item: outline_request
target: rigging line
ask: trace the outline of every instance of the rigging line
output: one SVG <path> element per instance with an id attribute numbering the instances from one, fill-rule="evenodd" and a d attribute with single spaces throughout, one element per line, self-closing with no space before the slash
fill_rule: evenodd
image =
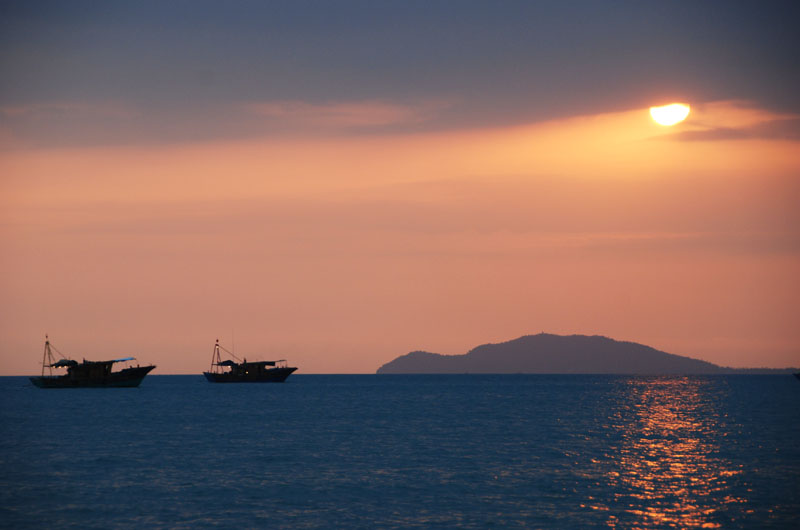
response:
<path id="1" fill-rule="evenodd" d="M 51 342 L 50 345 L 51 350 L 54 350 L 62 359 L 67 360 L 68 360 Z"/>
<path id="2" fill-rule="evenodd" d="M 220 345 L 219 348 L 227 353 L 240 362 L 242 362 L 242 360 L 230 351 Z"/>

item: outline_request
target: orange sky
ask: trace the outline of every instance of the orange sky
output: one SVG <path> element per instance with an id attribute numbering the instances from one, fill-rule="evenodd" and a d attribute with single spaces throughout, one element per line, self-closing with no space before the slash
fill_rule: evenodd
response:
<path id="1" fill-rule="evenodd" d="M 654 124 L 644 108 L 508 127 L 453 129 L 443 132 L 363 134 L 347 129 L 354 124 L 412 121 L 432 103 L 405 106 L 368 100 L 322 107 L 293 102 L 250 107 L 250 112 L 278 114 L 292 133 L 237 140 L 107 147 L 35 147 L 3 133 L 0 155 L 0 263 L 3 269 L 0 368 L 5 375 L 38 373 L 45 332 L 64 354 L 95 359 L 131 355 L 158 365 L 158 373 L 196 373 L 207 368 L 215 338 L 250 359 L 287 358 L 304 373 L 367 373 L 414 348 L 456 355 L 480 344 L 537 332 L 601 334 L 728 366 L 800 366 L 800 332 L 794 312 L 798 297 L 798 201 L 800 197 L 798 141 L 781 134 L 782 125 L 795 118 L 742 101 L 693 102 L 689 120 L 669 129 Z M 36 113 L 38 108 L 6 108 L 3 112 Z"/>

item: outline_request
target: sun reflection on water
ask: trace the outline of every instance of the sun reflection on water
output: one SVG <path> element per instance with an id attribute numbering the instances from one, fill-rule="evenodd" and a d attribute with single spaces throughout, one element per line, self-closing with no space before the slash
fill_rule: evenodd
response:
<path id="1" fill-rule="evenodd" d="M 729 479 L 742 472 L 719 454 L 725 435 L 718 425 L 720 419 L 714 404 L 714 394 L 704 391 L 708 381 L 696 378 L 671 377 L 667 378 L 632 378 L 626 382 L 627 403 L 610 420 L 611 428 L 618 432 L 620 443 L 606 454 L 613 467 L 606 477 L 610 490 L 616 491 L 606 524 L 611 527 L 621 526 L 639 528 L 664 527 L 689 528 L 720 528 L 725 521 L 719 514 L 725 504 L 746 503 L 746 499 L 730 494 Z M 598 503 L 592 508 L 606 510 L 610 507 Z"/>

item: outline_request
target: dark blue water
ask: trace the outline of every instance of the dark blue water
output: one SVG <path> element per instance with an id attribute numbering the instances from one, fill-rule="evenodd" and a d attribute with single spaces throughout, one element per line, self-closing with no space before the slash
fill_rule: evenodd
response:
<path id="1" fill-rule="evenodd" d="M 657 527 L 792 528 L 800 519 L 800 381 L 790 376 L 645 377 L 500 375 L 400 376 L 293 375 L 285 384 L 213 385 L 198 376 L 148 376 L 139 389 L 42 390 L 32 386 L 23 378 L 0 377 L 0 525 L 11 528 L 207 527 L 342 528 L 428 527 L 503 528 Z"/>

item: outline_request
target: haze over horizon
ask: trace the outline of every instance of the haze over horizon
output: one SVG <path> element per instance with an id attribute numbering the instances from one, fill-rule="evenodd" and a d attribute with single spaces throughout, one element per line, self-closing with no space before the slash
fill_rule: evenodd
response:
<path id="1" fill-rule="evenodd" d="M 800 284 L 800 75 L 796 66 L 800 40 L 793 26 L 800 9 L 794 2 L 661 3 L 619 2 L 233 2 L 4 2 L 0 7 L 0 325 L 0 375 L 37 374 L 46 333 L 62 353 L 94 360 L 129 355 L 158 365 L 157 373 L 197 373 L 207 368 L 215 339 L 253 358 L 286 358 L 303 373 L 369 373 L 399 355 L 418 349 L 459 355 L 476 346 L 537 333 L 602 335 L 725 366 L 781 368 L 800 365 L 800 333 L 796 313 Z M 666 128 L 650 120 L 649 106 L 685 102 L 692 108 L 686 121 Z"/>

